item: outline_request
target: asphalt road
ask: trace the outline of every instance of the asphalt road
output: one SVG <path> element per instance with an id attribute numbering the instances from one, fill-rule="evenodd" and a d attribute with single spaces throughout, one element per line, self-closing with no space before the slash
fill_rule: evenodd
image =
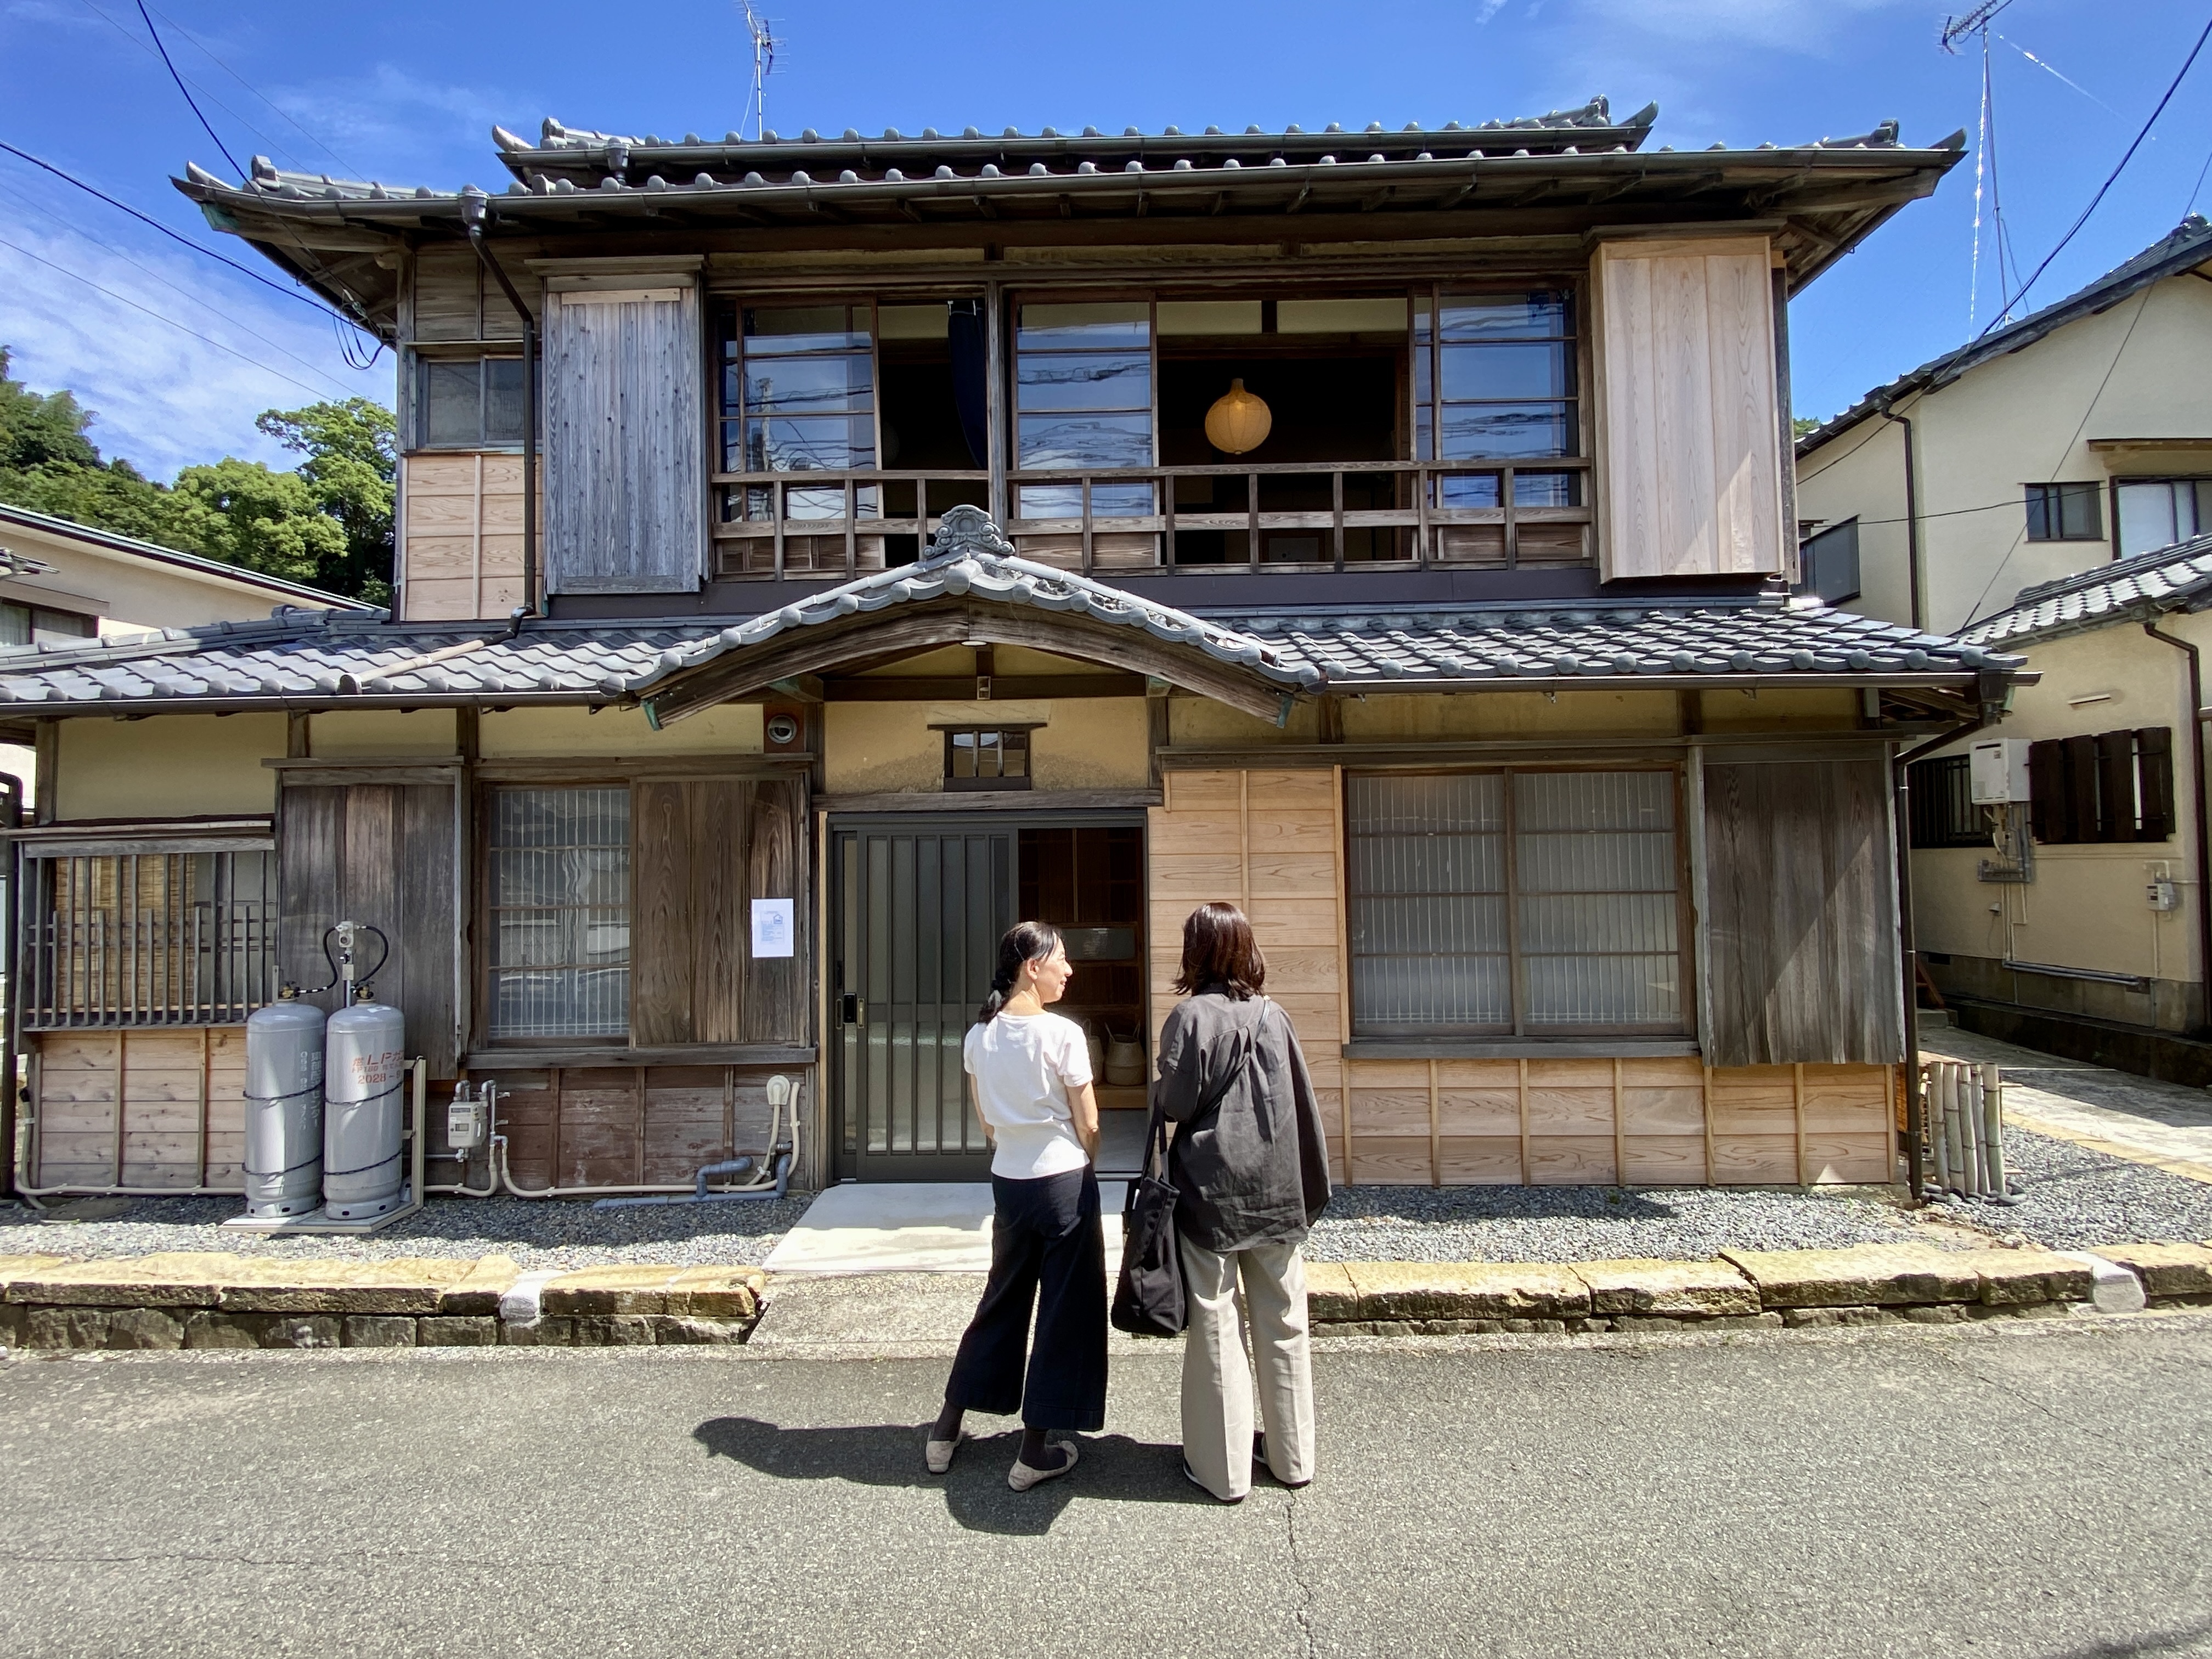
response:
<path id="1" fill-rule="evenodd" d="M 1171 1351 L 1117 1358 L 1112 1422 L 1069 1479 L 1017 1497 L 1004 1487 L 1012 1438 L 972 1442 L 946 1480 L 920 1470 L 920 1430 L 943 1382 L 942 1359 L 851 1359 L 714 1350 L 116 1356 L 0 1365 L 0 1615 L 11 1655 L 760 1654 L 1079 1655 L 1999 1655 L 2023 1659 L 2212 1653 L 2212 1316 L 1641 1341 L 1338 1343 L 1319 1358 L 1322 1477 L 1296 1496 L 1265 1484 L 1236 1509 L 1206 1501 L 1178 1474 Z"/>

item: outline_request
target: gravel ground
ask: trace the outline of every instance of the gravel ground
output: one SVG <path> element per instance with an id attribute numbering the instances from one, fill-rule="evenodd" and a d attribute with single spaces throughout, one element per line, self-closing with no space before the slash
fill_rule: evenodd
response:
<path id="1" fill-rule="evenodd" d="M 804 1212 L 811 1197 L 796 1194 L 786 1199 L 597 1211 L 585 1201 L 432 1198 L 424 1209 L 374 1235 L 277 1237 L 223 1228 L 220 1222 L 241 1212 L 240 1200 L 216 1196 L 134 1200 L 109 1217 L 120 1200 L 94 1200 L 88 1206 L 105 1218 L 74 1222 L 46 1221 L 20 1204 L 0 1204 L 0 1254 L 44 1252 L 81 1257 L 112 1257 L 179 1250 L 220 1250 L 255 1256 L 371 1260 L 410 1257 L 472 1258 L 495 1254 L 509 1255 L 524 1268 L 574 1268 L 633 1261 L 670 1262 L 684 1265 L 758 1264 Z"/>
<path id="2" fill-rule="evenodd" d="M 2008 1127 L 2006 1137 L 2009 1177 L 2021 1201 L 2010 1206 L 1944 1196 L 1930 1211 L 2010 1237 L 2058 1249 L 2081 1249 L 2123 1242 L 2212 1242 L 2212 1186 L 2073 1144 Z"/>

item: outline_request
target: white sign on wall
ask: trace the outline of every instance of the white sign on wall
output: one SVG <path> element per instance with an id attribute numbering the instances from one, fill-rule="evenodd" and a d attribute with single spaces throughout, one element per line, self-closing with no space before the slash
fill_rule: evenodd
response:
<path id="1" fill-rule="evenodd" d="M 755 958 L 790 957 L 795 955 L 794 901 L 790 898 L 757 898 L 751 901 L 751 954 Z"/>

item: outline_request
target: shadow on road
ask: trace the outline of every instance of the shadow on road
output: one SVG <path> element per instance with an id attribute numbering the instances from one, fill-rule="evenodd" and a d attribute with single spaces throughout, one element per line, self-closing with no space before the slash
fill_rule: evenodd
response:
<path id="1" fill-rule="evenodd" d="M 1048 1532 L 1060 1513 L 1074 1499 L 1177 1504 L 1212 1502 L 1182 1475 L 1180 1448 L 1172 1444 L 1140 1443 L 1123 1435 L 1071 1436 L 1080 1444 L 1080 1462 L 1070 1474 L 1017 1495 L 1005 1484 L 1018 1442 L 1018 1431 L 973 1437 L 963 1444 L 949 1474 L 933 1477 L 921 1468 L 925 1429 L 909 1424 L 787 1428 L 746 1417 L 717 1417 L 699 1424 L 692 1437 L 709 1452 L 778 1479 L 842 1481 L 862 1486 L 907 1488 L 940 1487 L 953 1520 L 971 1531 L 1030 1537 Z"/>

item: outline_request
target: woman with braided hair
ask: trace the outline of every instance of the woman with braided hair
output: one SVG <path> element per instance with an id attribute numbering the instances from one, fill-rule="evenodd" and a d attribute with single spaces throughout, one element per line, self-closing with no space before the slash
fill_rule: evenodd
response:
<path id="1" fill-rule="evenodd" d="M 1107 1381 L 1107 1295 L 1099 1194 L 1093 1164 L 1100 1132 L 1085 1036 L 1078 1024 L 1049 1012 L 1073 974 L 1060 934 L 1048 924 L 1025 921 L 1003 936 L 991 992 L 964 1041 L 963 1060 L 974 1103 L 991 1146 L 994 1213 L 992 1266 L 981 1303 L 959 1346 L 939 1418 L 929 1432 L 925 1461 L 931 1474 L 945 1473 L 958 1447 L 965 1411 L 1021 1415 L 1024 1431 L 1008 1484 L 1017 1492 L 1067 1472 L 1077 1461 L 1077 1445 L 1047 1438 L 1052 1431 L 1095 1431 L 1103 1427 Z M 1036 1334 L 1024 1366 L 1033 1304 Z"/>

